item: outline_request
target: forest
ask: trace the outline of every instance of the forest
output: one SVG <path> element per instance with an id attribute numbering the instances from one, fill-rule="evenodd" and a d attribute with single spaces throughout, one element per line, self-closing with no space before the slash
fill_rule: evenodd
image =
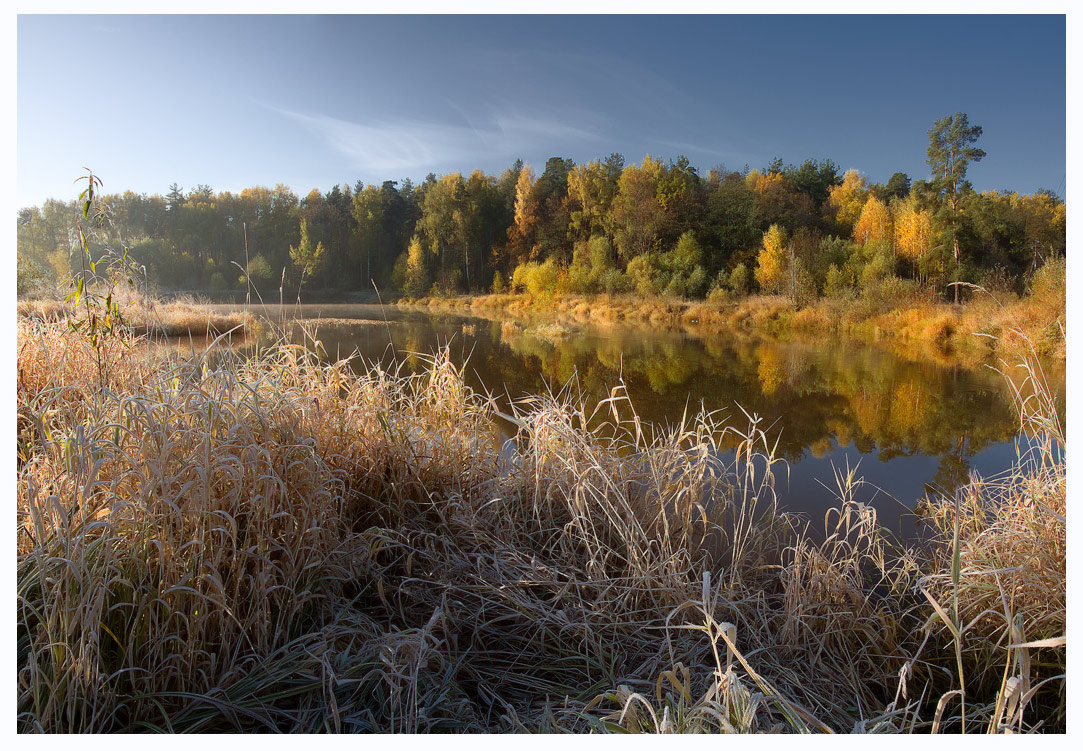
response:
<path id="1" fill-rule="evenodd" d="M 497 176 L 481 172 L 428 175 L 419 185 L 407 180 L 337 186 L 300 197 L 285 185 L 217 192 L 208 185 L 170 186 L 166 194 L 104 193 L 100 202 L 104 219 L 91 250 L 127 251 L 158 291 L 239 292 L 251 284 L 260 295 L 284 286 L 288 295 L 316 292 L 326 299 L 353 299 L 379 291 L 410 298 L 524 290 L 534 295 L 620 293 L 690 299 L 730 299 L 757 292 L 786 295 L 799 304 L 821 297 L 927 291 L 958 302 L 959 280 L 1002 291 L 1022 292 L 1032 271 L 1065 252 L 1066 212 L 1065 202 L 1049 189 L 1025 195 L 1007 190 L 976 191 L 967 179 L 967 167 L 986 155 L 975 145 L 982 132 L 961 113 L 938 120 L 929 132 L 929 175 L 917 179 L 898 171 L 882 184 L 826 159 L 731 170 L 719 165 L 703 174 L 684 157 L 665 162 L 649 155 L 631 164 L 619 153 L 581 165 L 561 156 L 549 158 L 540 172 L 518 160 Z M 52 199 L 18 213 L 18 288 L 21 296 L 56 287 L 71 277 L 79 216 L 75 200 Z"/>

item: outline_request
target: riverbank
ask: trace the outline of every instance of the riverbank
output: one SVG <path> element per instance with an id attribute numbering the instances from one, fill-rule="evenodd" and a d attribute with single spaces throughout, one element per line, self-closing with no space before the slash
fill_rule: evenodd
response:
<path id="1" fill-rule="evenodd" d="M 900 300 L 824 299 L 802 306 L 782 296 L 755 296 L 721 302 L 652 299 L 611 295 L 534 297 L 526 293 L 430 298 L 399 301 L 402 306 L 462 312 L 483 316 L 497 312 L 514 316 L 544 315 L 572 323 L 627 323 L 682 329 L 694 333 L 737 329 L 785 337 L 791 335 L 834 335 L 869 341 L 891 340 L 901 346 L 919 346 L 978 359 L 1033 354 L 1061 359 L 1066 358 L 1066 314 L 1064 289 L 1020 298 L 1014 295 L 975 293 L 967 304 L 952 305 L 919 298 Z"/>
<path id="2" fill-rule="evenodd" d="M 692 415 L 662 431 L 641 422 L 618 392 L 606 404 L 625 429 L 584 424 L 593 407 L 537 397 L 509 416 L 519 429 L 513 453 L 503 446 L 492 401 L 470 390 L 445 355 L 419 375 L 321 361 L 298 345 L 268 349 L 255 359 L 180 360 L 120 339 L 89 341 L 56 320 L 20 318 L 18 326 L 17 633 L 17 721 L 21 731 L 288 731 L 736 732 L 803 731 L 925 732 L 1063 730 L 1065 726 L 1065 483 L 1056 451 L 1038 451 L 1008 476 L 970 485 L 954 499 L 931 498 L 925 511 L 935 540 L 915 550 L 887 537 L 871 509 L 851 500 L 856 477 L 839 478 L 839 513 L 827 516 L 827 534 L 815 536 L 774 502 L 772 438 L 755 425 L 722 423 L 716 413 Z M 1055 413 L 1042 410 L 1026 419 L 1054 445 L 1065 441 Z M 732 461 L 719 448 L 736 438 L 743 444 Z"/>
<path id="3" fill-rule="evenodd" d="M 224 312 L 212 310 L 200 301 L 190 297 L 177 297 L 168 301 L 134 296 L 122 298 L 118 295 L 117 307 L 120 325 L 136 336 L 146 335 L 171 337 L 188 336 L 215 336 L 234 331 L 237 336 L 256 335 L 263 329 L 257 317 L 243 311 Z M 16 313 L 19 318 L 46 320 L 80 321 L 87 317 L 85 308 L 75 303 L 59 299 L 18 300 Z M 104 313 L 104 306 L 95 303 L 94 312 L 101 317 Z"/>

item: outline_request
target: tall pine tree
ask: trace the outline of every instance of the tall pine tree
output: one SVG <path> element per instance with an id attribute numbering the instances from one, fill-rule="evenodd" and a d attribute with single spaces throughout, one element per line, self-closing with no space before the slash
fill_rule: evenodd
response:
<path id="1" fill-rule="evenodd" d="M 958 112 L 954 115 L 938 119 L 929 133 L 930 140 L 927 155 L 932 174 L 930 185 L 937 195 L 940 206 L 936 216 L 944 229 L 944 238 L 952 246 L 956 278 L 960 267 L 959 231 L 960 227 L 960 196 L 967 189 L 966 174 L 969 163 L 979 161 L 986 155 L 983 150 L 972 146 L 982 134 L 981 126 L 971 126 L 965 113 Z M 955 304 L 959 302 L 958 286 L 955 286 Z"/>

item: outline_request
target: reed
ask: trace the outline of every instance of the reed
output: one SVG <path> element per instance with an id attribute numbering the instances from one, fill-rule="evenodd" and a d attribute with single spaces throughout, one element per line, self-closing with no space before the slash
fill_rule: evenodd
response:
<path id="1" fill-rule="evenodd" d="M 60 321 L 25 317 L 18 322 L 17 637 L 17 723 L 23 732 L 238 731 L 852 732 L 972 731 L 1064 729 L 1064 487 L 1062 430 L 1009 476 L 973 483 L 956 499 L 930 499 L 929 520 L 939 535 L 928 549 L 911 549 L 888 537 L 855 495 L 860 479 L 839 471 L 839 504 L 819 532 L 777 506 L 773 478 L 783 470 L 771 436 L 754 414 L 690 413 L 666 427 L 644 424 L 621 388 L 595 406 L 548 394 L 518 402 L 508 415 L 466 385 L 446 351 L 433 355 L 422 372 L 319 358 L 319 332 L 310 330 L 305 346 L 280 343 L 254 356 L 181 357 L 147 347 L 132 334 L 92 346 Z M 1033 430 L 1047 435 L 1060 427 L 1048 417 L 1049 399 L 1023 400 Z M 496 427 L 501 421 L 516 427 L 509 443 Z M 106 388 L 98 384 L 99 360 L 110 375 Z"/>

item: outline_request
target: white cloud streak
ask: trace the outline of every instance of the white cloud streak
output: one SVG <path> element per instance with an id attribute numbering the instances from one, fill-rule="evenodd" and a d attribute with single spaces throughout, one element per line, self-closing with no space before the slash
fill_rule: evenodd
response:
<path id="1" fill-rule="evenodd" d="M 657 138 L 653 141 L 668 148 L 682 153 L 690 157 L 701 155 L 723 159 L 733 163 L 733 165 L 726 165 L 732 168 L 737 162 L 750 163 L 762 159 L 760 155 L 744 151 L 722 150 L 690 142 L 678 141 Z"/>
<path id="2" fill-rule="evenodd" d="M 553 143 L 566 144 L 570 141 L 595 141 L 601 139 L 597 134 L 549 117 L 520 114 L 499 114 L 480 124 L 464 125 L 412 121 L 360 123 L 317 114 L 310 115 L 270 106 L 275 111 L 298 123 L 361 170 L 383 174 L 422 169 L 426 170 L 468 161 L 476 161 L 478 157 L 514 157 L 539 146 Z"/>

